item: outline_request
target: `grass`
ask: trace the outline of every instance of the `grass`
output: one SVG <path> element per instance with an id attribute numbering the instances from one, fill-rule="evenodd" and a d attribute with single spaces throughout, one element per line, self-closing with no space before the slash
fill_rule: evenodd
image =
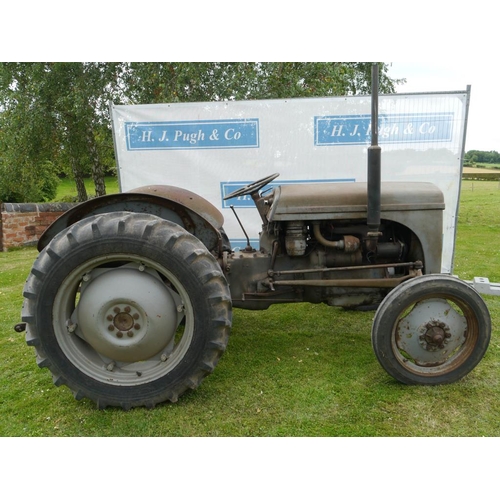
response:
<path id="1" fill-rule="evenodd" d="M 500 282 L 500 181 L 462 181 L 457 235 L 454 273 L 464 279 L 470 280 L 475 276 L 487 277 L 493 282 Z"/>
<path id="2" fill-rule="evenodd" d="M 22 302 L 22 287 L 37 253 L 33 248 L 0 254 L 0 436 L 372 436 L 500 436 L 500 297 L 485 296 L 493 320 L 493 338 L 485 358 L 473 372 L 456 384 L 436 387 L 405 386 L 396 382 L 379 366 L 371 347 L 370 332 L 373 313 L 345 311 L 321 305 L 302 304 L 273 307 L 264 312 L 235 310 L 233 328 L 228 348 L 217 368 L 196 391 L 185 394 L 177 404 L 163 404 L 152 410 L 139 408 L 126 412 L 112 408 L 100 411 L 90 401 L 76 401 L 68 389 L 54 387 L 48 370 L 37 369 L 32 348 L 26 346 L 23 334 L 15 333 L 12 326 L 19 321 Z M 500 282 L 500 190 L 497 182 L 467 182 L 463 182 L 454 273 L 465 279 L 486 275 L 493 282 Z"/>
<path id="3" fill-rule="evenodd" d="M 61 179 L 57 189 L 57 194 L 53 201 L 73 201 L 77 196 L 76 186 L 74 180 L 68 177 L 65 177 Z M 107 176 L 105 179 L 106 190 L 107 194 L 119 193 L 118 178 L 113 176 Z M 85 178 L 84 181 L 88 196 L 95 196 L 95 188 L 91 178 Z"/>

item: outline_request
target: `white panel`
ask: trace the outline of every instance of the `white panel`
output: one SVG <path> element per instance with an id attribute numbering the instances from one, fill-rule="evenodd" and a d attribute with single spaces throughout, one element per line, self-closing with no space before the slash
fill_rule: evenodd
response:
<path id="1" fill-rule="evenodd" d="M 222 197 L 232 190 L 276 172 L 281 174 L 272 185 L 288 182 L 331 182 L 366 181 L 367 149 L 370 143 L 370 96 L 226 102 L 184 103 L 112 107 L 115 143 L 120 182 L 123 191 L 150 184 L 167 184 L 186 188 L 206 198 L 221 210 L 225 218 L 225 230 L 234 245 L 240 245 L 244 237 L 228 205 L 233 204 L 251 239 L 257 241 L 260 228 L 260 219 L 250 199 L 234 199 L 224 203 Z M 431 181 L 441 188 L 445 196 L 446 208 L 444 218 L 443 272 L 451 272 L 461 173 L 461 158 L 465 127 L 467 95 L 466 91 L 457 93 L 415 94 L 396 94 L 379 97 L 379 144 L 382 148 L 382 180 L 401 181 Z"/>

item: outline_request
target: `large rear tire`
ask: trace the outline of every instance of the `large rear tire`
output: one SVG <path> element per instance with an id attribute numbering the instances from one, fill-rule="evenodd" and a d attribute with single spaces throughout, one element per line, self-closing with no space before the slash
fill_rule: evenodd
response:
<path id="1" fill-rule="evenodd" d="M 138 406 L 152 407 L 164 401 L 175 402 L 186 390 L 197 388 L 205 376 L 213 371 L 227 344 L 231 322 L 231 301 L 227 283 L 217 262 L 200 241 L 178 225 L 151 215 L 121 212 L 93 216 L 78 222 L 56 236 L 44 249 L 35 262 L 24 289 L 23 320 L 27 323 L 26 342 L 35 348 L 38 365 L 50 369 L 55 385 L 68 385 L 77 399 L 90 398 L 100 407 L 117 406 L 127 409 Z"/>
<path id="2" fill-rule="evenodd" d="M 467 375 L 482 359 L 488 347 L 491 334 L 491 322 L 488 309 L 480 295 L 466 283 L 456 278 L 445 275 L 427 275 L 409 280 L 392 290 L 384 299 L 376 312 L 372 329 L 372 344 L 376 355 L 383 368 L 398 381 L 408 384 L 434 385 L 452 383 Z"/>

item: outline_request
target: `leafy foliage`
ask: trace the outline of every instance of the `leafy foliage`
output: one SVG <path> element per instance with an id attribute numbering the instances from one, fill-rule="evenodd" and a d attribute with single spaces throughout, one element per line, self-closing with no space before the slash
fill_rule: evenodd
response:
<path id="1" fill-rule="evenodd" d="M 371 63 L 279 62 L 251 63 L 181 63 L 133 63 L 123 68 L 122 78 L 128 91 L 127 97 L 135 104 L 166 102 L 183 102 L 310 97 L 363 94 L 369 93 L 371 89 Z M 380 92 L 385 93 L 394 93 L 395 85 L 400 82 L 387 77 L 388 64 L 380 63 Z"/>
<path id="2" fill-rule="evenodd" d="M 104 112 L 103 102 L 112 65 L 97 63 L 1 63 L 0 68 L 0 117 L 1 139 L 0 153 L 2 171 L 8 171 L 16 189 L 12 190 L 9 184 L 2 181 L 3 199 L 15 197 L 17 201 L 41 201 L 51 194 L 49 187 L 54 185 L 56 173 L 69 173 L 75 178 L 80 201 L 86 200 L 87 196 L 82 176 L 91 174 L 94 179 L 97 195 L 105 194 L 102 181 L 106 157 L 113 150 L 108 120 Z M 46 168 L 50 161 L 52 169 Z"/>
<path id="3" fill-rule="evenodd" d="M 484 163 L 495 164 L 500 164 L 500 153 L 496 151 L 488 151 L 470 150 L 465 154 L 464 159 L 466 164 Z"/>
<path id="4" fill-rule="evenodd" d="M 50 161 L 46 160 L 35 164 L 26 164 L 16 170 L 12 169 L 9 164 L 0 161 L 0 200 L 4 202 L 17 203 L 23 203 L 31 200 L 44 202 L 53 200 L 56 195 L 59 182 L 54 166 Z"/>
<path id="5" fill-rule="evenodd" d="M 80 202 L 88 198 L 83 178 L 91 174 L 97 196 L 105 194 L 104 174 L 114 168 L 113 149 L 108 103 L 128 104 L 306 97 L 361 94 L 370 92 L 371 63 L 346 62 L 342 63 L 308 62 L 245 62 L 239 63 L 223 62 L 107 63 L 59 62 L 51 63 L 38 62 L 34 63 L 0 63 L 0 174 L 0 195 L 3 200 L 40 201 L 50 197 L 56 181 L 55 174 L 70 174 L 75 181 Z M 391 93 L 399 81 L 387 77 L 388 65 L 380 62 L 380 92 Z"/>

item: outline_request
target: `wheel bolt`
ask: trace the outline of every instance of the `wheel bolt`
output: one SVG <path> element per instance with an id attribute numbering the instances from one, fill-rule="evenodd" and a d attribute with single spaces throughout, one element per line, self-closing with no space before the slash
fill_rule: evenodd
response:
<path id="1" fill-rule="evenodd" d="M 120 308 L 118 307 L 116 307 L 112 310 L 117 314 L 120 312 Z"/>
<path id="2" fill-rule="evenodd" d="M 126 306 L 124 310 L 126 313 L 130 313 L 131 309 L 129 306 Z"/>
<path id="3" fill-rule="evenodd" d="M 114 331 L 114 329 L 115 329 L 113 325 L 110 325 L 109 324 L 108 329 L 110 332 Z"/>
<path id="4" fill-rule="evenodd" d="M 67 329 L 68 333 L 73 333 L 75 332 L 77 328 L 77 324 L 73 323 L 67 323 Z"/>
<path id="5" fill-rule="evenodd" d="M 123 337 L 123 333 L 120 331 L 119 330 L 116 334 L 116 335 L 118 338 L 122 338 Z"/>
<path id="6" fill-rule="evenodd" d="M 134 328 L 137 330 L 139 330 L 141 328 L 139 324 L 135 323 L 137 324 L 134 324 Z"/>
<path id="7" fill-rule="evenodd" d="M 131 338 L 132 336 L 133 338 L 134 333 L 132 331 L 128 331 L 127 334 L 127 336 Z"/>
<path id="8" fill-rule="evenodd" d="M 110 313 L 106 318 L 108 321 L 112 321 L 113 319 L 113 317 Z"/>
<path id="9" fill-rule="evenodd" d="M 138 318 L 139 320 L 139 315 L 140 314 L 136 313 L 133 315 L 133 319 L 137 320 Z"/>

